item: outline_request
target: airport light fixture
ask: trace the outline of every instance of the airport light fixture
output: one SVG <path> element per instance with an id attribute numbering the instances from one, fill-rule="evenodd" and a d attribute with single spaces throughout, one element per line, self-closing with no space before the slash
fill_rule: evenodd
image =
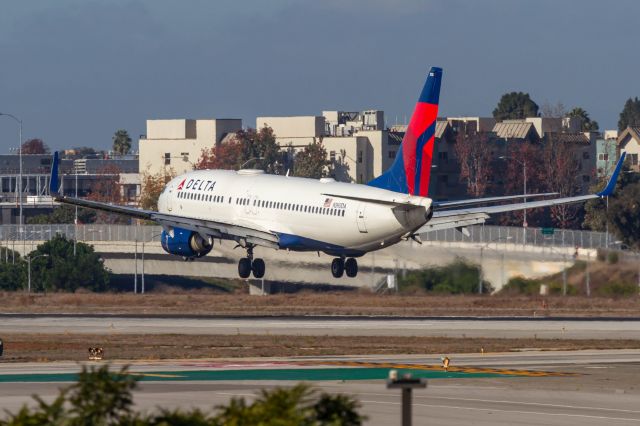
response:
<path id="1" fill-rule="evenodd" d="M 401 389 L 402 395 L 402 417 L 401 426 L 411 426 L 412 422 L 412 389 L 423 389 L 427 387 L 427 381 L 419 378 L 412 378 L 410 374 L 405 374 L 399 379 L 397 375 L 397 370 L 389 370 L 389 378 L 387 382 L 387 389 Z"/>

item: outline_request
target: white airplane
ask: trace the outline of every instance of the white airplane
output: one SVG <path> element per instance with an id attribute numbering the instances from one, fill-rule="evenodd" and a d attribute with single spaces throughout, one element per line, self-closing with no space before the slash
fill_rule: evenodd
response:
<path id="1" fill-rule="evenodd" d="M 327 177 L 319 180 L 266 174 L 260 170 L 198 170 L 176 177 L 167 184 L 159 198 L 157 212 L 69 197 L 58 193 L 58 152 L 54 153 L 51 182 L 51 193 L 58 202 L 154 221 L 163 226 L 160 243 L 166 252 L 191 260 L 204 256 L 211 251 L 215 239 L 233 240 L 246 251 L 246 256 L 238 261 L 238 274 L 242 278 L 265 276 L 265 262 L 253 254 L 257 246 L 280 250 L 323 252 L 334 257 L 330 270 L 334 277 L 355 277 L 358 272 L 357 258 L 407 239 L 417 239 L 420 233 L 438 229 L 459 228 L 484 222 L 490 214 L 577 202 L 611 195 L 624 158 L 623 153 L 605 189 L 597 194 L 531 201 L 525 199 L 554 194 L 536 194 L 438 202 L 427 197 L 434 145 L 434 133 L 438 107 L 442 70 L 434 67 L 430 70 L 401 145 L 401 149 L 390 169 L 367 184 L 341 183 Z M 524 202 L 494 205 L 499 202 L 524 198 Z"/>

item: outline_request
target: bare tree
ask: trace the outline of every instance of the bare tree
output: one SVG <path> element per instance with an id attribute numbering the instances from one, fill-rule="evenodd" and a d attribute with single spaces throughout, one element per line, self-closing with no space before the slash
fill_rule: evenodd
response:
<path id="1" fill-rule="evenodd" d="M 491 154 L 487 136 L 473 131 L 467 132 L 466 126 L 462 126 L 458 134 L 454 148 L 457 157 L 460 163 L 460 181 L 466 183 L 468 194 L 475 197 L 479 197 L 485 194 L 489 186 Z"/>
<path id="2" fill-rule="evenodd" d="M 559 101 L 555 104 L 551 104 L 550 102 L 546 101 L 541 108 L 541 117 L 566 117 L 567 111 L 563 103 Z"/>
<path id="3" fill-rule="evenodd" d="M 580 163 L 576 156 L 573 148 L 569 142 L 562 142 L 555 136 L 550 135 L 547 141 L 543 152 L 544 170 L 544 174 L 548 191 L 557 192 L 562 197 L 567 197 L 575 195 L 579 192 L 580 186 L 578 182 Z M 552 221 L 560 228 L 569 228 L 579 223 L 580 206 L 575 204 L 563 204 L 550 207 Z"/>

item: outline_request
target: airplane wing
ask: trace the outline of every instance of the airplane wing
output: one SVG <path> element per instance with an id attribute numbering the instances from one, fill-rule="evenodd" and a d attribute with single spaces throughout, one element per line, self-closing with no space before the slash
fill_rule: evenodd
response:
<path id="1" fill-rule="evenodd" d="M 181 228 L 200 233 L 201 235 L 215 238 L 232 239 L 238 238 L 243 239 L 248 243 L 274 248 L 278 248 L 278 238 L 276 234 L 265 230 L 210 220 L 190 218 L 182 216 L 118 205 L 65 196 L 58 193 L 58 153 L 54 152 L 50 188 L 54 201 L 66 204 L 108 212 L 156 222 L 164 227 L 168 232 L 172 232 L 174 228 Z"/>
<path id="2" fill-rule="evenodd" d="M 483 223 L 492 214 L 565 204 L 584 202 L 591 199 L 606 197 L 612 194 L 626 154 L 623 152 L 617 164 L 615 169 L 604 190 L 597 193 L 579 196 L 567 197 L 527 202 L 509 204 L 453 209 L 447 209 L 452 205 L 440 205 L 438 209 L 434 207 L 434 213 L 432 219 L 426 224 L 413 233 L 418 234 L 440 229 L 455 228 L 464 227 L 470 225 Z M 465 200 L 459 201 L 463 205 Z M 527 198 L 531 197 L 527 194 Z"/>

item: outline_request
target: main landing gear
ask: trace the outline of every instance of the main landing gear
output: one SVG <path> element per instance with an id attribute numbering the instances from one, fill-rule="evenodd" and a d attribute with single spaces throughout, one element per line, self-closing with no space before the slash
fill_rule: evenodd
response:
<path id="1" fill-rule="evenodd" d="M 344 272 L 349 277 L 355 277 L 358 272 L 358 266 L 356 258 L 349 258 L 345 260 L 343 257 L 333 259 L 331 266 L 331 270 L 333 277 L 338 278 L 342 277 Z"/>
<path id="2" fill-rule="evenodd" d="M 244 279 L 249 278 L 252 272 L 255 278 L 263 278 L 265 273 L 266 267 L 264 260 L 260 258 L 253 259 L 253 246 L 249 246 L 246 248 L 247 252 L 247 257 L 240 259 L 238 265 L 238 273 L 240 277 Z"/>

